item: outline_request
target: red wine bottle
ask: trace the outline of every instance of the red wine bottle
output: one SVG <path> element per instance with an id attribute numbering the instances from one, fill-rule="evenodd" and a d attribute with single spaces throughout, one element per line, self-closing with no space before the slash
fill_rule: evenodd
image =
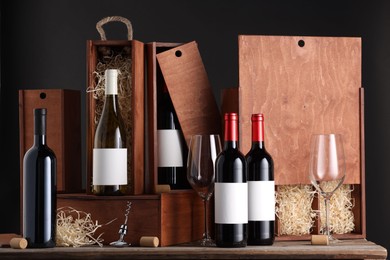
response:
<path id="1" fill-rule="evenodd" d="M 247 245 L 248 201 L 248 187 L 247 180 L 246 163 L 244 155 L 239 151 L 238 140 L 238 115 L 235 113 L 227 113 L 225 116 L 225 123 L 224 146 L 223 150 L 218 156 L 216 162 L 216 171 L 214 196 L 215 200 L 215 242 L 218 247 L 244 247 Z"/>
<path id="2" fill-rule="evenodd" d="M 28 247 L 35 248 L 43 248 L 54 247 L 56 244 L 56 199 L 57 192 L 56 189 L 56 173 L 57 167 L 55 153 L 46 145 L 46 116 L 47 110 L 44 108 L 34 109 L 34 141 L 32 147 L 25 153 L 23 161 L 23 235 L 28 242 Z"/>
<path id="3" fill-rule="evenodd" d="M 188 151 L 178 119 L 164 79 L 162 78 L 161 71 L 159 71 L 159 82 L 161 82 L 158 94 L 157 129 L 158 151 L 158 184 L 169 184 L 171 189 L 190 189 L 190 186 L 187 180 L 185 162 Z"/>
<path id="4" fill-rule="evenodd" d="M 248 170 L 248 245 L 272 245 L 275 238 L 275 195 L 274 172 L 274 164 L 271 155 L 266 151 L 264 143 L 264 118 L 263 114 L 253 114 L 251 118 L 252 126 L 252 145 L 250 151 L 247 153 L 246 158 Z"/>

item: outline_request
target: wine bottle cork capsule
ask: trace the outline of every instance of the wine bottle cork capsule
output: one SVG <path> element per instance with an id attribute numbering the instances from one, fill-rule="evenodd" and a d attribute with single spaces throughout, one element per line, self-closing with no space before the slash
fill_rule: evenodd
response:
<path id="1" fill-rule="evenodd" d="M 158 237 L 148 236 L 144 236 L 140 238 L 140 246 L 143 247 L 158 247 L 159 243 L 159 241 Z"/>
<path id="2" fill-rule="evenodd" d="M 11 248 L 20 249 L 25 249 L 27 247 L 28 243 L 26 239 L 24 238 L 13 238 L 10 240 L 10 244 Z"/>
<path id="3" fill-rule="evenodd" d="M 314 245 L 329 245 L 329 240 L 327 235 L 312 235 L 311 240 L 311 244 Z"/>

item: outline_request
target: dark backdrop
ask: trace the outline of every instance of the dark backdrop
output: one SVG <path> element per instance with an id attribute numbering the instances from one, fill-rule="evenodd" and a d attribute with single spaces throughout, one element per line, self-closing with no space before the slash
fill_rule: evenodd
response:
<path id="1" fill-rule="evenodd" d="M 197 41 L 216 98 L 219 103 L 220 88 L 238 86 L 238 56 L 237 35 L 244 34 L 334 36 L 353 36 L 362 37 L 363 56 L 362 67 L 362 84 L 367 92 L 365 97 L 367 222 L 367 238 L 390 249 L 390 240 L 387 235 L 390 231 L 390 188 L 389 146 L 390 142 L 390 102 L 388 102 L 390 93 L 390 1 L 333 1 L 308 1 L 212 0 L 208 1 L 194 0 L 169 0 L 165 1 L 151 0 L 63 0 L 59 1 L 45 0 L 2 0 L 0 5 L 1 11 L 1 78 L 0 145 L 1 149 L 0 164 L 0 232 L 19 232 L 19 164 L 18 89 L 49 88 L 81 89 L 82 97 L 82 142 L 85 142 L 86 40 L 100 38 L 95 28 L 96 22 L 104 17 L 117 15 L 126 17 L 132 22 L 134 30 L 134 39 L 146 42 L 156 41 L 181 42 Z M 108 39 L 126 39 L 126 27 L 112 22 L 105 27 Z M 83 172 L 85 159 L 83 155 Z"/>

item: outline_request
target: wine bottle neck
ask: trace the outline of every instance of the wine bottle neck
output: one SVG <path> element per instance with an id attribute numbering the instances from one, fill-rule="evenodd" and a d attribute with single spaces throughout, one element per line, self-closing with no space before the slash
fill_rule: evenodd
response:
<path id="1" fill-rule="evenodd" d="M 106 94 L 105 97 L 105 101 L 103 107 L 103 111 L 109 110 L 110 111 L 114 111 L 115 113 L 119 113 L 119 108 L 118 95 L 116 94 Z"/>
<path id="2" fill-rule="evenodd" d="M 265 149 L 264 141 L 252 141 L 252 145 L 251 148 L 254 149 Z"/>
<path id="3" fill-rule="evenodd" d="M 46 135 L 36 134 L 34 136 L 34 144 L 35 146 L 40 145 L 45 145 L 46 143 Z"/>
<path id="4" fill-rule="evenodd" d="M 224 150 L 229 149 L 238 149 L 238 141 L 233 141 L 225 140 L 224 143 Z"/>
<path id="5" fill-rule="evenodd" d="M 41 144 L 45 144 L 46 140 L 46 109 L 42 108 L 43 109 L 35 109 L 34 112 L 34 142 L 36 145 Z"/>

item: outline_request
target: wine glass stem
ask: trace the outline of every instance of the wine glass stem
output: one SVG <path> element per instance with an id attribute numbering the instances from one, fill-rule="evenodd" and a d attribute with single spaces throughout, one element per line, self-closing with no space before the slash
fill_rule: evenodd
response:
<path id="1" fill-rule="evenodd" d="M 204 204 L 204 233 L 203 238 L 205 239 L 209 239 L 208 229 L 207 212 L 207 204 L 208 200 L 206 199 L 203 200 Z"/>
<path id="2" fill-rule="evenodd" d="M 326 195 L 324 200 L 325 206 L 325 233 L 328 237 L 330 236 L 329 223 L 329 208 L 330 198 L 327 196 Z"/>

